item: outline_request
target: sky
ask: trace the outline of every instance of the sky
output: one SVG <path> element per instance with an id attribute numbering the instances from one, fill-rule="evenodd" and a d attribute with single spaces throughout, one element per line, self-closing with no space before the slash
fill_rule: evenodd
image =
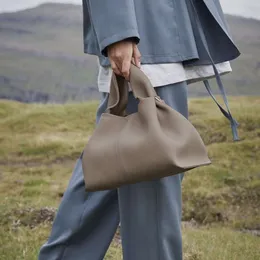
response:
<path id="1" fill-rule="evenodd" d="M 220 0 L 222 6 L 225 13 L 255 18 L 260 20 L 260 0 Z M 45 2 L 47 1 L 45 0 L 0 0 L 0 12 L 10 12 L 24 9 L 36 6 L 37 5 Z M 81 4 L 83 0 L 48 0 L 47 2 L 55 2 Z"/>

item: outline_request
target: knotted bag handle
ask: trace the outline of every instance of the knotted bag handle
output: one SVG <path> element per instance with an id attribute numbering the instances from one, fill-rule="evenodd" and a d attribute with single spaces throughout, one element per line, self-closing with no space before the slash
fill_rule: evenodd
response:
<path id="1" fill-rule="evenodd" d="M 156 92 L 147 76 L 137 67 L 131 63 L 130 74 L 130 79 L 128 83 L 122 76 L 119 76 L 114 73 L 112 75 L 107 111 L 105 112 L 112 114 L 120 116 L 125 116 L 126 114 L 125 112 L 128 100 L 128 91 L 129 83 L 132 90 L 135 98 L 140 100 L 149 97 L 157 97 Z"/>

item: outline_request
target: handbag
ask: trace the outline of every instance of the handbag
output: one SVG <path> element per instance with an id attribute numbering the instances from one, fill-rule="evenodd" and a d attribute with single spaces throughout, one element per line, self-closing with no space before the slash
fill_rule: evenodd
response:
<path id="1" fill-rule="evenodd" d="M 128 115 L 126 113 L 126 109 L 129 91 L 129 83 L 121 76 L 112 75 L 110 90 L 107 109 L 101 116 L 100 120 L 97 126 L 89 140 L 83 152 L 82 159 L 82 165 L 86 190 L 91 191 L 114 189 L 127 184 L 132 184 L 144 181 L 149 181 L 181 173 L 197 167 L 210 164 L 211 162 L 207 154 L 206 148 L 199 134 L 192 124 L 182 115 L 169 106 L 157 95 L 155 90 L 146 76 L 140 69 L 133 65 L 131 65 L 129 82 L 135 98 L 139 100 L 138 107 L 138 112 Z"/>

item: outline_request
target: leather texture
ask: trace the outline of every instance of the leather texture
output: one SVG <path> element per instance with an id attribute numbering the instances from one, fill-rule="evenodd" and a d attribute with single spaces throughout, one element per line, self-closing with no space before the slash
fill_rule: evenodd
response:
<path id="1" fill-rule="evenodd" d="M 110 189 L 117 188 L 123 185 L 153 180 L 181 173 L 197 167 L 210 164 L 211 162 L 207 154 L 206 148 L 199 134 L 192 124 L 182 115 L 163 102 L 157 95 L 149 80 L 140 69 L 132 65 L 130 73 L 130 86 L 136 99 L 139 99 L 138 112 L 130 115 L 126 115 L 125 111 L 127 104 L 129 84 L 121 77 L 114 75 L 112 76 L 110 92 L 107 110 L 102 116 L 98 125 L 86 146 L 82 158 L 82 164 L 86 190 L 91 191 L 105 190 Z"/>

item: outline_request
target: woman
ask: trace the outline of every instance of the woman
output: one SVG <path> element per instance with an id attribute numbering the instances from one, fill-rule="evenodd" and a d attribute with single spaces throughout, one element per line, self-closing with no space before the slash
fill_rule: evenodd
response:
<path id="1" fill-rule="evenodd" d="M 109 93 L 109 88 L 112 71 L 128 79 L 131 61 L 143 70 L 156 88 L 157 93 L 169 105 L 188 118 L 187 95 L 187 84 L 193 82 L 216 76 L 220 87 L 223 91 L 219 75 L 232 71 L 228 62 L 240 55 L 229 34 L 223 15 L 220 4 L 217 0 L 114 0 L 107 1 L 99 0 L 83 0 L 84 34 L 84 52 L 95 55 L 99 58 L 100 66 L 98 80 L 98 86 L 101 93 L 101 100 L 97 113 L 97 124 L 101 115 L 106 109 Z M 181 201 L 181 185 L 183 174 L 163 178 L 159 180 L 123 186 L 116 190 L 109 190 L 97 192 L 86 192 L 82 172 L 81 158 L 79 158 L 55 219 L 50 237 L 40 250 L 39 260 L 102 260 L 108 248 L 120 221 L 124 260 L 182 260 L 181 217 L 182 208 Z M 137 109 L 137 102 L 129 92 L 128 113 L 134 113 Z M 236 124 L 229 111 L 222 111 L 231 123 L 234 139 L 237 139 Z M 205 85 L 210 93 L 210 88 L 206 80 Z"/>

